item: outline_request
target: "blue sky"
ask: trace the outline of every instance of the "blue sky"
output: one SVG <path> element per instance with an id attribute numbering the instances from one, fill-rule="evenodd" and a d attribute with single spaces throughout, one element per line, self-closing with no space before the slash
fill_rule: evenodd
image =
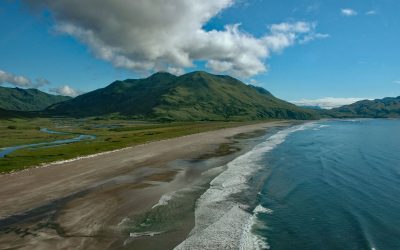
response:
<path id="1" fill-rule="evenodd" d="M 337 0 L 323 1 L 301 0 L 241 0 L 234 1 L 222 0 L 200 6 L 202 12 L 211 13 L 190 26 L 187 19 L 174 16 L 149 25 L 156 13 L 141 11 L 140 19 L 115 19 L 116 25 L 104 24 L 104 28 L 88 23 L 94 20 L 89 12 L 75 13 L 69 3 L 62 5 L 63 0 L 56 0 L 62 4 L 50 4 L 45 0 L 29 0 L 25 1 L 0 1 L 0 8 L 0 84 L 12 87 L 20 82 L 14 80 L 20 75 L 30 83 L 23 86 L 36 86 L 45 91 L 74 94 L 93 90 L 107 85 L 117 79 L 144 77 L 158 70 L 168 70 L 179 73 L 200 70 L 232 74 L 244 81 L 262 86 L 278 97 L 291 101 L 303 100 L 306 104 L 320 103 L 327 101 L 340 103 L 359 98 L 377 98 L 400 95 L 400 1 L 392 0 Z M 279 24 L 292 25 L 290 30 L 273 37 L 295 35 L 295 39 L 277 49 L 263 39 L 273 32 L 272 26 Z M 187 49 L 188 45 L 196 47 L 196 42 L 186 37 L 182 30 L 188 29 L 202 25 L 197 42 L 210 44 L 208 48 Z M 197 14 L 192 9 L 198 6 L 186 6 L 183 0 L 177 0 L 174 6 L 175 15 L 182 13 Z M 168 31 L 173 38 L 153 37 L 155 32 L 164 33 L 163 21 L 170 22 L 178 28 Z M 113 36 L 122 26 L 134 35 L 123 35 L 120 42 L 106 36 Z M 229 39 L 236 39 L 232 45 L 255 42 L 253 47 L 245 45 L 239 50 L 231 50 Z M 220 46 L 235 58 L 217 55 Z M 240 24 L 237 31 L 226 31 L 225 25 Z M 308 25 L 306 31 L 294 27 L 301 22 Z M 174 55 L 176 45 L 183 56 L 190 55 L 185 58 Z M 110 12 L 119 10 L 124 1 L 120 6 L 107 6 Z M 159 44 L 149 48 L 146 44 L 152 44 L 156 38 L 160 40 Z M 169 15 L 162 5 L 158 15 Z M 144 33 L 142 40 L 137 38 L 139 31 Z M 154 6 L 163 1 L 152 0 Z M 105 48 L 115 54 L 103 53 Z M 163 51 L 154 56 L 152 51 Z M 76 6 L 78 10 L 89 6 Z M 44 10 L 40 4 L 48 4 Z M 214 42 L 221 39 L 226 43 Z M 278 32 L 284 32 L 281 25 Z M 131 4 L 126 8 L 136 8 Z M 165 43 L 163 48 L 158 46 Z M 245 58 L 240 62 L 239 57 Z M 313 38 L 306 41 L 306 37 Z"/>

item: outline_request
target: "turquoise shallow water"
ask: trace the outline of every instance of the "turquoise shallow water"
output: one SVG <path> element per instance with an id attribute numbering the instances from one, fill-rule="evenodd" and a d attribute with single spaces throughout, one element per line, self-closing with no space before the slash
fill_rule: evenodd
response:
<path id="1" fill-rule="evenodd" d="M 273 212 L 257 214 L 258 223 L 253 227 L 253 233 L 266 239 L 271 249 L 400 249 L 400 120 L 376 120 L 333 121 L 319 122 L 303 130 L 290 134 L 285 141 L 263 155 L 260 162 L 263 166 L 265 178 L 257 201 L 265 208 L 271 209 Z"/>

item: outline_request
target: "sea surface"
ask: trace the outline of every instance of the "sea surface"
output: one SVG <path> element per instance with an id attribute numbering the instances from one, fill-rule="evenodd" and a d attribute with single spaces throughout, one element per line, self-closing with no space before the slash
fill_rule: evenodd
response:
<path id="1" fill-rule="evenodd" d="M 186 240 L 179 245 L 176 249 L 219 249 L 223 248 L 242 249 L 394 249 L 400 249 L 400 120 L 362 119 L 358 120 L 344 120 L 322 121 L 295 126 L 265 137 L 250 151 L 228 163 L 225 171 L 212 180 L 208 189 L 196 202 L 195 215 L 195 226 Z"/>

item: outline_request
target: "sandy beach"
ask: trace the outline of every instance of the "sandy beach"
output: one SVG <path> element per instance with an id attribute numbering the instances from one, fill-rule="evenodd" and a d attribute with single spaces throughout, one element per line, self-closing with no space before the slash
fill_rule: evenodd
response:
<path id="1" fill-rule="evenodd" d="M 184 240 L 194 225 L 193 212 L 196 199 L 207 187 L 210 180 L 223 170 L 223 165 L 238 155 L 248 150 L 252 143 L 245 140 L 252 140 L 276 128 L 289 126 L 291 122 L 282 122 L 257 123 L 256 124 L 208 132 L 155 142 L 91 157 L 87 157 L 12 174 L 0 176 L 1 187 L 0 192 L 0 249 L 171 249 Z M 173 195 L 181 197 L 175 208 L 165 211 L 164 206 Z M 146 232 L 145 228 L 154 229 Z"/>

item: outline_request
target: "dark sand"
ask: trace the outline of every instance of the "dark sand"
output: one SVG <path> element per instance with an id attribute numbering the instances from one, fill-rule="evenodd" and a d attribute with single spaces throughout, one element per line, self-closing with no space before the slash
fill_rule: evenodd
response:
<path id="1" fill-rule="evenodd" d="M 259 136 L 268 130 L 290 125 L 290 122 L 269 122 L 208 132 L 155 142 L 104 154 L 20 172 L 10 175 L 0 176 L 1 187 L 0 192 L 0 249 L 171 249 L 183 241 L 194 225 L 193 214 L 196 199 L 206 190 L 210 181 L 223 170 L 222 166 L 235 157 L 249 149 L 251 143 L 242 143 L 249 138 Z M 169 193 L 178 197 L 165 206 L 162 201 Z M 151 208 L 160 201 L 161 205 Z"/>

